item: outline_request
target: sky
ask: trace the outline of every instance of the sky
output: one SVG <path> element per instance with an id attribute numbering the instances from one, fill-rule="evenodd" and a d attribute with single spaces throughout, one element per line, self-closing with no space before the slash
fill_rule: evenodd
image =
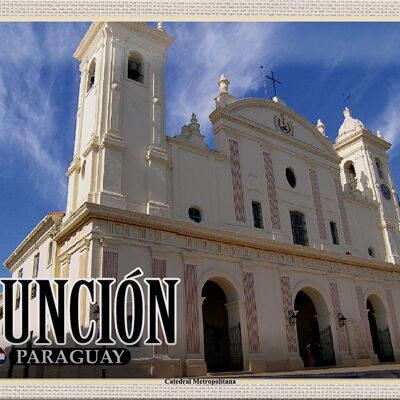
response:
<path id="1" fill-rule="evenodd" d="M 260 65 L 267 72 L 273 71 L 279 81 L 278 96 L 290 107 L 315 125 L 319 117 L 325 123 L 328 135 L 333 142 L 343 119 L 343 98 L 351 96 L 347 104 L 352 110 L 352 114 L 373 131 L 380 130 L 386 140 L 394 144 L 388 155 L 396 187 L 400 189 L 400 36 L 400 23 L 293 23 L 164 23 L 165 30 L 177 38 L 169 50 L 166 66 L 167 124 L 166 133 L 172 136 L 180 133 L 181 126 L 189 122 L 192 111 L 196 113 L 209 146 L 214 147 L 212 128 L 208 116 L 215 107 L 214 98 L 218 93 L 217 81 L 223 72 L 230 81 L 230 93 L 238 97 L 265 97 Z M 66 206 L 67 180 L 65 173 L 72 158 L 79 84 L 79 65 L 72 55 L 90 23 L 9 23 L 1 22 L 0 30 L 0 262 L 4 261 L 42 218 L 50 211 L 64 211 Z M 0 276 L 9 275 L 5 268 L 0 267 Z M 272 87 L 268 82 L 267 95 L 272 96 Z"/>

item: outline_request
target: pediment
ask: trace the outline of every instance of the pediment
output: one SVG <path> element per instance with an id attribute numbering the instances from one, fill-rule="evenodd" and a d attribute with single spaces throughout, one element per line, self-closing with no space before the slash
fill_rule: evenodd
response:
<path id="1" fill-rule="evenodd" d="M 294 146 L 302 144 L 334 158 L 339 158 L 331 142 L 314 126 L 300 115 L 285 105 L 274 101 L 259 99 L 243 99 L 228 105 L 224 110 L 224 114 L 228 114 L 235 118 L 238 122 L 242 121 L 249 127 L 253 126 L 259 128 L 266 128 L 268 132 L 274 132 L 274 138 L 279 140 L 280 138 L 286 142 L 292 140 Z M 268 136 L 264 139 L 268 142 Z"/>

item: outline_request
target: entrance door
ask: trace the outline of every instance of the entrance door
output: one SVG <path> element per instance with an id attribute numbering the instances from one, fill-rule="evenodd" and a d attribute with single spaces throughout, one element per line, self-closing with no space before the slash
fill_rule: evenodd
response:
<path id="1" fill-rule="evenodd" d="M 381 354 L 382 362 L 394 362 L 395 360 L 394 356 L 389 327 L 385 329 L 379 330 L 380 346 L 381 350 Z"/>
<path id="2" fill-rule="evenodd" d="M 371 302 L 367 300 L 368 317 L 371 335 L 373 346 L 374 351 L 378 358 L 380 362 L 395 362 L 389 327 L 382 325 L 387 325 L 382 317 L 379 326 L 375 315 L 375 311 L 373 306 Z"/>
<path id="3" fill-rule="evenodd" d="M 335 357 L 332 336 L 330 326 L 321 330 L 320 329 L 317 317 L 317 311 L 311 298 L 304 292 L 300 290 L 295 299 L 295 308 L 298 312 L 296 321 L 299 350 L 300 355 L 303 360 L 305 367 L 318 367 L 322 366 L 335 365 Z"/>
<path id="4" fill-rule="evenodd" d="M 336 364 L 334 351 L 332 334 L 330 326 L 329 326 L 325 329 L 320 331 L 320 343 L 322 356 L 324 361 L 324 365 L 334 365 Z"/>
<path id="5" fill-rule="evenodd" d="M 202 290 L 202 296 L 206 298 L 203 303 L 204 348 L 205 356 L 205 360 L 208 372 L 237 371 L 243 369 L 243 363 L 241 333 L 240 322 L 229 324 L 228 312 L 225 305 L 227 301 L 225 294 L 221 287 L 212 281 L 207 281 Z"/>

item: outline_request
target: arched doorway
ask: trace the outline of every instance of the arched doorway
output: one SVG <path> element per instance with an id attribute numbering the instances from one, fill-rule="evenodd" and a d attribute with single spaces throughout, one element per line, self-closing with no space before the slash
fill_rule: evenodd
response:
<path id="1" fill-rule="evenodd" d="M 243 370 L 243 361 L 241 332 L 239 312 L 237 299 L 229 304 L 225 292 L 217 282 L 210 280 L 204 284 L 202 291 L 202 296 L 204 299 L 202 307 L 204 335 L 204 346 L 205 360 L 208 372 L 235 371 Z M 235 291 L 232 286 L 231 295 Z"/>
<path id="2" fill-rule="evenodd" d="M 296 321 L 299 350 L 299 354 L 303 360 L 305 367 L 316 367 L 336 365 L 329 313 L 325 303 L 321 295 L 315 289 L 307 288 L 299 291 L 295 298 L 294 306 L 296 311 L 298 311 Z"/>
<path id="3" fill-rule="evenodd" d="M 373 347 L 374 351 L 380 362 L 395 362 L 387 317 L 386 310 L 383 303 L 377 295 L 373 294 L 368 297 L 366 306 L 368 310 L 368 318 Z"/>

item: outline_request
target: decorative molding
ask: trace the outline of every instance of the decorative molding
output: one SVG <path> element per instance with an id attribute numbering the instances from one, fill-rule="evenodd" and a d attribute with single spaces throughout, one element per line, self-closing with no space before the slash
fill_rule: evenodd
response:
<path id="1" fill-rule="evenodd" d="M 274 174 L 271 154 L 267 152 L 263 152 L 264 163 L 265 173 L 267 184 L 267 192 L 270 211 L 270 217 L 273 229 L 281 230 L 281 226 L 279 213 L 279 209 L 276 190 L 275 179 Z"/>
<path id="2" fill-rule="evenodd" d="M 168 48 L 173 42 L 175 38 L 164 31 L 152 27 L 145 22 L 138 22 L 118 22 L 118 24 L 131 31 L 140 34 L 140 35 L 152 40 L 159 45 L 163 45 L 164 48 Z"/>
<path id="3" fill-rule="evenodd" d="M 311 184 L 314 204 L 317 220 L 319 235 L 321 240 L 327 240 L 327 236 L 325 224 L 324 216 L 320 194 L 317 174 L 315 169 L 309 168 L 309 172 Z"/>
<path id="4" fill-rule="evenodd" d="M 104 135 L 100 144 L 100 148 L 111 148 L 119 151 L 123 151 L 126 146 L 124 142 L 124 139 L 119 136 L 109 132 Z"/>
<path id="5" fill-rule="evenodd" d="M 166 48 L 170 46 L 175 38 L 164 32 L 149 26 L 146 22 L 118 22 L 118 25 L 122 26 L 122 27 L 154 41 L 158 44 L 162 44 Z M 82 60 L 84 54 L 92 44 L 93 41 L 99 31 L 106 29 L 106 34 L 111 35 L 114 33 L 109 28 L 114 23 L 94 22 L 87 31 L 73 55 L 73 57 L 79 60 Z"/>
<path id="6" fill-rule="evenodd" d="M 81 162 L 79 156 L 75 155 L 68 168 L 66 174 L 67 177 L 71 176 L 75 171 L 79 171 L 81 167 Z"/>
<path id="7" fill-rule="evenodd" d="M 64 264 L 69 264 L 71 258 L 71 254 L 67 252 L 65 252 L 61 257 L 60 255 L 59 260 L 62 266 L 66 265 Z"/>
<path id="8" fill-rule="evenodd" d="M 146 158 L 147 161 L 156 161 L 170 165 L 169 161 L 168 160 L 168 155 L 165 149 L 153 146 L 150 146 L 147 151 Z"/>
<path id="9" fill-rule="evenodd" d="M 197 265 L 193 264 L 188 264 L 184 263 L 184 280 L 185 290 L 186 310 L 185 314 L 186 316 L 186 330 L 187 352 L 189 354 L 199 354 L 200 352 L 199 320 L 198 309 L 197 273 Z"/>
<path id="10" fill-rule="evenodd" d="M 368 317 L 368 312 L 366 306 L 366 300 L 364 296 L 363 291 L 361 286 L 357 285 L 356 288 L 356 293 L 359 309 L 360 314 L 364 332 L 363 335 L 367 339 L 362 340 L 366 341 L 367 347 L 369 352 L 373 352 L 373 348 L 372 339 L 370 333 Z M 361 335 L 362 331 L 358 334 Z"/>
<path id="11" fill-rule="evenodd" d="M 335 325 L 338 338 L 339 351 L 347 351 L 349 350 L 346 332 L 346 327 L 339 327 L 338 314 L 342 313 L 339 295 L 338 290 L 338 284 L 335 282 L 329 281 L 331 299 L 335 320 Z"/>
<path id="12" fill-rule="evenodd" d="M 87 157 L 88 154 L 92 151 L 98 151 L 99 147 L 99 140 L 97 136 L 96 137 L 94 133 L 91 136 L 90 140 L 82 154 L 83 157 Z"/>
<path id="13" fill-rule="evenodd" d="M 149 227 L 125 224 L 121 222 L 108 221 L 99 218 L 83 226 L 60 245 L 60 254 L 73 251 L 79 242 L 92 232 L 98 237 L 102 237 L 103 243 L 109 243 L 111 248 L 115 244 L 130 240 L 134 242 L 143 242 L 143 244 L 150 245 L 160 254 L 161 249 L 166 249 L 162 253 L 164 258 L 166 253 L 171 247 L 182 253 L 199 258 L 206 256 L 221 257 L 245 261 L 247 263 L 251 262 L 255 265 L 268 267 L 272 266 L 298 269 L 308 272 L 329 273 L 340 274 L 344 276 L 359 277 L 375 280 L 400 281 L 400 274 L 392 264 L 386 264 L 392 267 L 393 271 L 380 270 L 376 268 L 368 268 L 367 265 L 375 260 L 365 260 L 359 265 L 350 264 L 350 259 L 356 257 L 348 256 L 343 256 L 347 262 L 329 260 L 329 256 L 339 256 L 325 250 L 326 258 L 313 258 L 301 252 L 308 250 L 296 245 L 297 254 L 285 253 L 283 247 L 292 251 L 294 246 L 281 243 L 282 249 L 263 249 L 260 242 L 260 247 L 233 244 L 228 241 L 222 241 L 186 235 Z"/>
<path id="14" fill-rule="evenodd" d="M 231 164 L 231 169 L 233 190 L 236 220 L 242 222 L 246 222 L 245 210 L 244 203 L 244 198 L 242 186 L 242 182 L 239 151 L 239 146 L 237 141 L 233 139 L 229 139 L 230 158 Z"/>
<path id="15" fill-rule="evenodd" d="M 258 237 L 256 241 L 253 235 L 241 234 L 211 227 L 196 226 L 191 223 L 124 210 L 117 210 L 113 208 L 94 204 L 86 203 L 64 222 L 54 238 L 60 247 L 60 254 L 73 248 L 76 242 L 90 234 L 100 237 L 121 239 L 126 243 L 140 243 L 144 245 L 155 244 L 170 246 L 181 252 L 195 253 L 199 256 L 203 254 L 215 257 L 223 257 L 232 259 L 249 261 L 260 266 L 273 264 L 278 267 L 302 269 L 306 271 L 318 271 L 322 273 L 332 273 L 356 277 L 360 276 L 373 280 L 400 281 L 400 271 L 397 265 L 377 260 L 346 255 L 335 252 L 299 246 L 279 241 Z"/>
<path id="16" fill-rule="evenodd" d="M 281 292 L 283 305 L 286 333 L 288 349 L 290 353 L 298 353 L 298 346 L 297 335 L 295 326 L 290 325 L 289 320 L 289 312 L 292 308 L 292 298 L 291 291 L 290 280 L 289 276 L 281 276 L 280 278 L 281 288 Z"/>
<path id="17" fill-rule="evenodd" d="M 287 107 L 273 101 L 252 98 L 250 99 L 246 98 L 235 102 L 224 108 L 220 107 L 213 111 L 209 117 L 213 125 L 218 121 L 223 119 L 230 122 L 233 122 L 257 132 L 277 138 L 277 131 L 270 127 L 265 126 L 241 116 L 233 114 L 233 112 L 244 108 L 261 108 L 270 110 L 281 113 L 285 113 L 288 117 L 302 125 L 316 137 L 326 149 L 327 153 L 322 152 L 319 148 L 308 144 L 292 136 L 279 135 L 280 139 L 292 144 L 296 142 L 296 146 L 308 152 L 329 160 L 334 163 L 338 163 L 340 159 L 333 147 L 332 143 L 327 139 L 322 136 L 315 126 L 294 111 Z"/>
<path id="18" fill-rule="evenodd" d="M 348 135 L 333 146 L 336 151 L 339 151 L 353 143 L 363 139 L 372 143 L 380 147 L 384 147 L 385 151 L 387 151 L 391 148 L 391 144 L 385 140 L 376 136 L 376 135 L 372 134 L 369 129 L 363 129 L 350 135 Z"/>
<path id="19" fill-rule="evenodd" d="M 260 351 L 259 331 L 258 327 L 257 310 L 256 304 L 255 293 L 254 274 L 251 272 L 243 271 L 243 287 L 245 299 L 246 315 L 248 335 L 249 345 L 249 353 L 259 353 Z"/>

